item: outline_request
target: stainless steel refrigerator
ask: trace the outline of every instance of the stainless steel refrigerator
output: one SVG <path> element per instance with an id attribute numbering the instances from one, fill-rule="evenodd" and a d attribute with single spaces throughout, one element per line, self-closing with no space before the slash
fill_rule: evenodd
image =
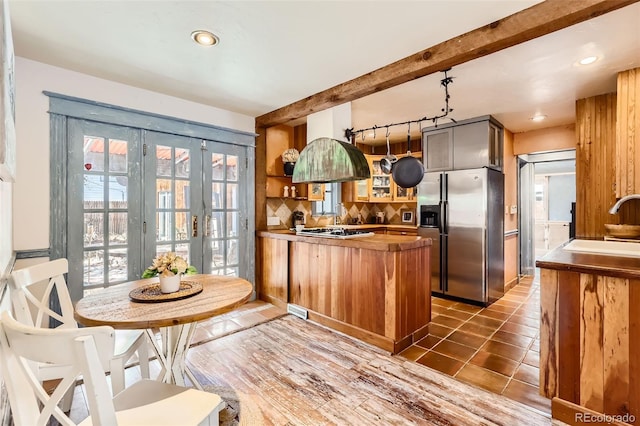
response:
<path id="1" fill-rule="evenodd" d="M 431 282 L 432 294 L 450 296 L 488 305 L 504 295 L 504 176 L 501 171 L 485 168 L 426 173 L 418 188 L 418 212 L 420 220 L 418 231 L 419 235 L 432 238 L 433 242 L 431 253 Z"/>

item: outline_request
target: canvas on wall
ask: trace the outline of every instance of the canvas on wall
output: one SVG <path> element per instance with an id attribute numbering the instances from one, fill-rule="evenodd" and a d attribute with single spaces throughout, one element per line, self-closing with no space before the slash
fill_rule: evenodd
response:
<path id="1" fill-rule="evenodd" d="M 0 180 L 9 182 L 13 182 L 15 175 L 15 167 L 16 163 L 15 152 L 16 137 L 15 130 L 15 88 L 14 69 L 15 63 L 8 5 L 8 0 L 0 0 L 0 3 L 2 16 L 0 20 L 0 53 L 2 80 L 0 88 Z"/>

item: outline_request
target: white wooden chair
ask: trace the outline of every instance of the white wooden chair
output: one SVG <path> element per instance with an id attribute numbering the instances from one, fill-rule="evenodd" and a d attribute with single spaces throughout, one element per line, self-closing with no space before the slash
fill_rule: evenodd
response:
<path id="1" fill-rule="evenodd" d="M 13 271 L 10 278 L 12 303 L 16 319 L 23 324 L 47 328 L 49 327 L 49 319 L 52 318 L 60 322 L 59 328 L 79 328 L 74 318 L 74 310 L 64 276 L 68 271 L 68 263 L 66 259 L 58 259 Z M 110 372 L 112 392 L 115 396 L 125 388 L 125 364 L 137 353 L 142 378 L 149 378 L 149 351 L 147 339 L 145 332 L 141 330 L 116 330 L 115 335 L 115 350 L 110 361 Z M 60 378 L 58 369 L 45 365 L 33 365 L 42 381 Z M 60 315 L 50 308 L 50 299 L 54 289 L 57 294 L 60 307 Z M 71 400 L 64 400 L 64 407 L 66 411 L 70 408 Z M 47 286 L 39 285 L 41 282 Z"/>
<path id="2" fill-rule="evenodd" d="M 74 388 L 79 374 L 84 379 L 89 415 L 80 425 L 133 425 L 137 426 L 218 425 L 220 411 L 225 405 L 219 395 L 150 380 L 138 381 L 112 398 L 104 372 L 109 366 L 114 346 L 114 330 L 107 326 L 79 328 L 62 328 L 50 329 L 33 327 L 14 320 L 10 313 L 4 311 L 0 323 L 0 363 L 7 390 L 14 422 L 18 426 L 46 426 L 52 417 L 63 425 L 76 425 L 57 405 L 69 388 Z M 30 365 L 31 362 L 59 365 L 65 368 L 66 373 L 52 395 L 48 395 Z"/>

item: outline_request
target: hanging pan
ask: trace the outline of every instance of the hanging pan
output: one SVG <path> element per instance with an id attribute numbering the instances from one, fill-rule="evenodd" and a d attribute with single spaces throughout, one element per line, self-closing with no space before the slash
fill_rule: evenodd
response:
<path id="1" fill-rule="evenodd" d="M 395 155 L 391 155 L 390 151 L 389 136 L 389 129 L 387 126 L 386 137 L 387 151 L 387 155 L 380 160 L 380 165 L 381 169 L 384 174 L 390 174 L 392 171 L 393 164 L 398 161 L 397 157 Z"/>
<path id="2" fill-rule="evenodd" d="M 411 157 L 410 144 L 411 143 L 410 136 L 410 124 L 409 122 L 407 137 L 408 149 L 407 156 L 400 159 L 393 165 L 392 174 L 393 178 L 397 185 L 403 188 L 411 188 L 417 186 L 422 181 L 424 174 L 424 168 L 422 162 L 418 159 L 412 156 Z"/>

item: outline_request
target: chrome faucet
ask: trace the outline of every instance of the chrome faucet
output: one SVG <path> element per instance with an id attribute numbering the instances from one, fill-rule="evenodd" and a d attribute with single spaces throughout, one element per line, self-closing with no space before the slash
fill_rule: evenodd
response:
<path id="1" fill-rule="evenodd" d="M 624 197 L 617 201 L 615 204 L 609 211 L 610 214 L 616 214 L 623 203 L 631 199 L 640 199 L 640 194 L 632 194 Z"/>

